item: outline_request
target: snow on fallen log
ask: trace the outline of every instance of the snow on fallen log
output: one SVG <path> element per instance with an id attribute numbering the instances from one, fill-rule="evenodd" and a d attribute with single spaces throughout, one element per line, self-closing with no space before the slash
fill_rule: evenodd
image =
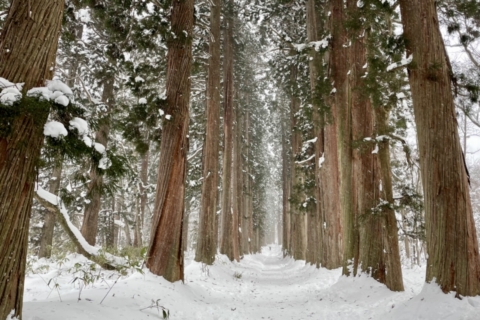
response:
<path id="1" fill-rule="evenodd" d="M 78 228 L 76 228 L 70 220 L 66 209 L 61 202 L 60 198 L 42 188 L 37 185 L 35 189 L 35 199 L 48 210 L 56 214 L 57 219 L 71 240 L 77 248 L 79 253 L 86 257 L 88 259 L 98 264 L 103 268 L 109 270 L 117 270 L 123 268 L 128 262 L 124 259 L 105 252 L 100 253 L 100 249 L 89 244 L 85 239 Z"/>

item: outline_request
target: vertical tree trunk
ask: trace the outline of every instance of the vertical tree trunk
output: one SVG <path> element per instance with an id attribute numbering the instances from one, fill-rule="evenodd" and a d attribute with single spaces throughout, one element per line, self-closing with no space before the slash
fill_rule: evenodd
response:
<path id="1" fill-rule="evenodd" d="M 342 230 L 342 218 L 340 205 L 339 166 L 337 150 L 337 134 L 336 130 L 337 118 L 332 110 L 328 112 L 321 111 L 322 107 L 318 105 L 320 100 L 328 101 L 328 97 L 321 97 L 316 88 L 318 80 L 322 74 L 321 69 L 325 61 L 329 63 L 329 50 L 322 56 L 312 48 L 309 64 L 310 87 L 313 99 L 312 103 L 314 107 L 313 120 L 316 140 L 314 148 L 315 152 L 315 197 L 317 201 L 315 217 L 312 221 L 315 225 L 315 231 L 317 235 L 317 264 L 330 269 L 338 268 L 341 264 L 343 255 Z M 307 35 L 310 42 L 320 41 L 320 32 L 329 27 L 324 21 L 328 19 L 327 12 L 331 11 L 330 6 L 314 0 L 308 0 L 307 5 Z"/>
<path id="2" fill-rule="evenodd" d="M 140 206 L 141 199 L 141 195 L 136 197 L 135 214 L 134 236 L 133 245 L 135 247 L 141 247 L 142 245 L 142 240 L 141 227 L 142 221 L 141 216 L 142 218 L 141 209 L 141 204 Z"/>
<path id="3" fill-rule="evenodd" d="M 346 9 L 343 0 L 331 0 L 332 6 L 331 23 L 332 37 L 329 68 L 331 80 L 333 84 L 333 94 L 330 100 L 331 112 L 335 122 L 337 143 L 338 147 L 338 161 L 340 170 L 340 206 L 342 214 L 343 230 L 343 274 L 348 275 L 350 274 L 349 264 L 351 263 L 356 251 L 355 245 L 356 241 L 355 228 L 355 220 L 352 214 L 353 210 L 352 191 L 351 187 L 352 177 L 351 120 L 351 113 L 350 106 L 351 92 L 347 75 L 349 68 L 349 57 L 348 40 L 345 27 L 346 15 Z"/>
<path id="4" fill-rule="evenodd" d="M 244 191 L 243 178 L 243 168 L 242 151 L 243 147 L 242 134 L 242 124 L 243 118 L 241 114 L 240 108 L 240 104 L 237 104 L 236 107 L 235 142 L 234 140 L 234 164 L 233 168 L 235 169 L 234 176 L 235 174 L 235 188 L 234 197 L 236 204 L 235 209 L 236 207 L 235 217 L 237 221 L 234 226 L 238 230 L 237 237 L 237 243 L 239 255 L 243 256 L 243 232 L 247 230 L 242 229 L 243 223 Z"/>
<path id="5" fill-rule="evenodd" d="M 282 249 L 284 257 L 288 256 L 292 254 L 290 248 L 291 227 L 290 198 L 290 165 L 288 151 L 288 142 L 287 131 L 285 123 L 286 120 L 284 115 L 282 113 L 281 117 L 282 135 L 282 205 L 283 234 L 282 241 Z"/>
<path id="6" fill-rule="evenodd" d="M 250 225 L 250 221 L 252 218 L 252 212 L 248 209 L 250 209 L 249 203 L 251 200 L 251 185 L 249 173 L 249 166 L 250 144 L 250 131 L 249 127 L 250 123 L 250 113 L 247 109 L 244 119 L 244 123 L 246 140 L 245 150 L 244 153 L 246 157 L 246 162 L 244 166 L 244 173 L 242 173 L 244 184 L 244 192 L 242 196 L 243 200 L 243 204 L 241 214 L 242 246 L 242 254 L 250 254 L 251 252 L 250 244 L 249 240 L 251 236 Z M 247 98 L 247 105 L 248 103 L 248 96 Z"/>
<path id="7" fill-rule="evenodd" d="M 0 258 L 0 273 L 2 277 L 0 284 L 0 319 L 6 319 L 9 314 L 21 319 L 29 223 L 33 194 L 36 166 L 43 140 L 43 127 L 47 119 L 49 110 L 39 106 L 34 115 L 29 111 L 23 112 L 12 119 L 8 117 L 3 106 L 0 106 L 0 126 L 2 130 L 0 137 Z M 52 78 L 55 63 L 55 59 L 64 6 L 64 2 L 56 0 L 32 1 L 28 7 L 24 1 L 13 0 L 0 37 L 0 76 L 16 83 L 25 82 L 24 91 L 36 86 L 45 86 L 45 80 Z"/>
<path id="8" fill-rule="evenodd" d="M 184 211 L 184 203 L 186 168 L 186 157 L 188 150 L 188 142 L 187 138 L 189 117 L 190 81 L 192 58 L 192 46 L 194 7 L 194 0 L 186 0 L 182 1 L 174 1 L 171 13 L 171 27 L 175 38 L 169 41 L 167 60 L 167 79 L 166 83 L 167 103 L 165 113 L 171 116 L 170 119 L 166 118 L 164 122 L 160 152 L 157 189 L 149 250 L 146 264 L 152 273 L 163 276 L 167 280 L 172 282 L 183 279 L 182 223 Z"/>
<path id="9" fill-rule="evenodd" d="M 206 99 L 207 99 L 206 114 L 207 122 L 206 127 L 205 140 L 203 150 L 203 179 L 201 199 L 199 225 L 197 245 L 195 257 L 195 261 L 204 263 L 210 265 L 214 263 L 217 246 L 216 209 L 217 210 L 219 155 L 220 117 L 220 23 L 222 0 L 213 0 L 211 7 L 210 18 L 210 30 L 211 34 L 209 46 L 209 54 L 208 77 Z"/>
<path id="10" fill-rule="evenodd" d="M 233 141 L 234 137 L 233 132 L 234 113 L 233 100 L 234 91 L 233 80 L 233 18 L 232 16 L 233 4 L 230 0 L 228 3 L 228 12 L 226 21 L 227 25 L 225 33 L 224 73 L 224 106 L 225 110 L 224 115 L 224 136 L 223 171 L 222 182 L 223 187 L 222 200 L 222 231 L 220 245 L 220 252 L 227 255 L 230 260 L 239 260 L 239 256 L 237 244 L 238 223 L 235 228 L 235 222 L 233 205 L 232 201 L 233 197 L 233 170 L 232 166 L 233 162 Z"/>
<path id="11" fill-rule="evenodd" d="M 101 207 L 101 198 L 103 186 L 103 174 L 93 160 L 90 171 L 90 181 L 88 187 L 88 194 L 90 202 L 85 207 L 84 215 L 81 232 L 87 242 L 91 245 L 95 245 L 98 231 L 98 218 Z M 106 148 L 108 141 L 108 137 L 110 129 L 110 113 L 113 107 L 114 101 L 114 79 L 113 75 L 109 75 L 104 81 L 103 85 L 102 100 L 107 105 L 107 114 L 100 125 L 98 130 L 95 135 L 95 140 Z"/>
<path id="12" fill-rule="evenodd" d="M 477 239 L 470 198 L 467 173 L 459 139 L 455 110 L 451 88 L 452 72 L 441 34 L 434 0 L 399 0 L 407 48 L 407 55 L 412 55 L 413 59 L 408 68 L 420 154 L 420 165 L 424 195 L 427 251 L 428 259 L 426 281 L 438 283 L 444 292 L 456 291 L 458 295 L 471 296 L 480 294 L 480 264 Z"/>
<path id="13" fill-rule="evenodd" d="M 299 156 L 302 148 L 302 133 L 298 127 L 296 115 L 300 107 L 300 102 L 298 97 L 292 92 L 290 97 L 291 101 L 291 128 L 292 135 L 291 139 L 292 147 L 292 153 L 291 172 L 293 184 L 292 192 L 294 200 L 291 207 L 292 221 L 292 225 L 291 229 L 292 235 L 292 248 L 293 258 L 297 260 L 305 260 L 306 258 L 307 239 L 306 234 L 306 214 L 300 208 L 305 200 L 304 185 L 305 179 L 305 175 L 301 166 L 296 163 L 297 156 Z M 298 70 L 297 66 L 291 66 L 291 83 L 296 83 Z"/>
<path id="14" fill-rule="evenodd" d="M 50 258 L 53 240 L 53 236 L 55 224 L 55 214 L 49 210 L 44 210 L 45 214 L 44 223 L 40 239 L 40 245 L 38 255 L 39 258 Z M 60 184 L 62 170 L 63 164 L 63 157 L 58 156 L 55 164 L 53 169 L 49 187 L 49 192 L 55 195 L 58 195 Z"/>
<path id="15" fill-rule="evenodd" d="M 142 158 L 141 168 L 140 173 L 140 178 L 141 182 L 140 187 L 140 209 L 141 215 L 139 219 L 140 225 L 139 224 L 141 245 L 143 245 L 143 238 L 144 224 L 147 205 L 147 190 L 146 188 L 148 184 L 148 174 L 149 160 L 150 150 L 148 149 Z"/>

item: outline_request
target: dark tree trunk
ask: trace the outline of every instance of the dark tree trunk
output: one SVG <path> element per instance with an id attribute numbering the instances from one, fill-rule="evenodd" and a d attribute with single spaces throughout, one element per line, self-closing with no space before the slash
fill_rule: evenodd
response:
<path id="1" fill-rule="evenodd" d="M 459 138 L 451 84 L 453 75 L 440 31 L 435 0 L 399 0 L 408 56 L 412 55 L 413 59 L 408 67 L 408 71 L 413 103 L 420 157 L 420 165 L 424 196 L 427 251 L 427 269 L 426 282 L 437 282 L 444 292 L 456 291 L 458 295 L 473 296 L 480 294 L 480 267 L 478 245 L 469 192 L 468 178 Z"/>
<path id="2" fill-rule="evenodd" d="M 309 65 L 310 73 L 310 85 L 313 98 L 312 103 L 315 108 L 313 118 L 316 141 L 314 146 L 315 152 L 315 197 L 317 201 L 315 217 L 311 223 L 315 225 L 311 232 L 316 232 L 317 238 L 316 260 L 317 264 L 329 269 L 333 269 L 341 266 L 343 254 L 342 231 L 342 218 L 340 206 L 339 166 L 337 148 L 336 116 L 333 112 L 325 113 L 318 104 L 319 99 L 328 101 L 328 97 L 320 97 L 317 91 L 317 81 L 322 74 L 321 69 L 325 61 L 329 62 L 329 50 L 322 56 L 312 48 Z M 320 31 L 329 27 L 324 21 L 328 19 L 327 12 L 331 11 L 330 6 L 314 0 L 308 0 L 307 5 L 307 34 L 309 41 L 320 41 Z"/>
<path id="3" fill-rule="evenodd" d="M 86 240 L 91 246 L 95 245 L 98 231 L 98 218 L 101 207 L 101 198 L 103 186 L 103 175 L 97 165 L 92 162 L 92 166 L 90 172 L 90 181 L 88 187 L 88 194 L 90 202 L 85 206 L 84 217 L 81 229 L 82 234 Z M 106 148 L 108 141 L 108 137 L 110 129 L 110 122 L 109 118 L 114 102 L 114 77 L 112 76 L 105 80 L 103 85 L 102 100 L 107 106 L 107 114 L 100 125 L 98 130 L 95 135 L 95 141 L 101 144 Z"/>
<path id="4" fill-rule="evenodd" d="M 140 170 L 140 215 L 141 213 L 140 222 L 140 229 L 143 234 L 145 219 L 145 214 L 147 207 L 147 200 L 148 202 L 147 194 L 147 190 L 146 188 L 148 184 L 148 168 L 150 149 L 143 155 L 142 162 L 142 166 Z"/>
<path id="5" fill-rule="evenodd" d="M 217 209 L 219 157 L 220 117 L 220 22 L 222 0 L 214 0 L 211 5 L 210 20 L 210 30 L 211 34 L 209 46 L 209 64 L 208 68 L 207 97 L 206 115 L 207 119 L 203 156 L 203 178 L 200 213 L 198 236 L 195 260 L 210 265 L 214 263 L 217 246 L 217 231 L 215 222 Z"/>
<path id="6" fill-rule="evenodd" d="M 252 212 L 248 209 L 250 209 L 249 204 L 251 200 L 251 185 L 249 173 L 249 162 L 250 134 L 249 130 L 250 120 L 250 114 L 247 109 L 244 119 L 244 129 L 246 141 L 244 148 L 244 154 L 246 158 L 246 162 L 244 166 L 244 173 L 242 174 L 242 178 L 244 185 L 244 191 L 242 196 L 243 202 L 242 211 L 240 212 L 241 224 L 242 254 L 250 254 L 251 252 L 250 242 L 249 239 L 251 238 L 250 223 L 252 216 Z M 248 102 L 248 96 L 246 100 Z"/>
<path id="7" fill-rule="evenodd" d="M 6 319 L 11 312 L 14 317 L 21 318 L 29 224 L 37 162 L 43 141 L 43 128 L 50 110 L 39 106 L 34 115 L 30 112 L 23 112 L 12 120 L 3 114 L 4 108 L 0 106 L 0 127 L 9 130 L 0 134 L 0 258 L 0 273 L 2 277 L 0 284 L 0 319 Z M 64 1 L 55 0 L 33 1 L 27 6 L 24 1 L 13 0 L 0 37 L 0 76 L 16 83 L 25 82 L 24 91 L 36 86 L 45 86 L 45 80 L 51 79 L 55 64 L 55 59 L 64 6 Z"/>
<path id="8" fill-rule="evenodd" d="M 44 210 L 45 214 L 44 223 L 40 239 L 40 245 L 38 255 L 39 258 L 50 258 L 53 240 L 53 236 L 55 224 L 56 217 L 54 213 L 49 210 Z M 53 169 L 48 192 L 58 196 L 58 192 L 60 187 L 60 183 L 63 164 L 63 157 L 57 157 L 55 165 Z"/>
<path id="9" fill-rule="evenodd" d="M 289 149 L 287 131 L 285 121 L 286 123 L 285 115 L 282 114 L 281 124 L 282 128 L 282 197 L 283 195 L 282 202 L 283 206 L 282 211 L 283 229 L 282 246 L 283 255 L 284 257 L 292 255 L 290 246 L 291 228 L 290 230 L 291 225 L 290 218 L 291 220 L 290 207 L 290 172 L 290 164 L 288 150 Z"/>
<path id="10" fill-rule="evenodd" d="M 134 235 L 133 246 L 136 247 L 141 247 L 142 245 L 142 238 L 141 229 L 142 221 L 141 217 L 142 217 L 140 205 L 141 200 L 141 196 L 136 196 L 135 215 Z"/>
<path id="11" fill-rule="evenodd" d="M 242 144 L 242 117 L 241 112 L 239 109 L 240 104 L 237 104 L 235 109 L 235 120 L 234 155 L 233 165 L 234 171 L 233 188 L 234 210 L 234 220 L 235 218 L 234 227 L 237 231 L 237 239 L 234 239 L 237 243 L 239 255 L 243 255 L 242 239 L 243 233 L 242 225 L 244 200 L 243 195 L 243 177 Z"/>
<path id="12" fill-rule="evenodd" d="M 227 25 L 225 32 L 224 74 L 224 106 L 225 110 L 224 115 L 224 142 L 222 183 L 223 187 L 222 200 L 222 229 L 220 245 L 220 252 L 228 256 L 231 261 L 235 260 L 239 261 L 239 255 L 237 243 L 238 222 L 236 228 L 234 223 L 238 220 L 234 218 L 233 187 L 233 141 L 234 137 L 233 130 L 234 114 L 233 97 L 234 93 L 233 78 L 233 19 L 231 10 L 233 10 L 233 4 L 230 0 L 228 4 L 228 12 L 226 21 Z"/>
<path id="13" fill-rule="evenodd" d="M 290 97 L 291 135 L 292 154 L 291 159 L 291 171 L 293 187 L 291 192 L 294 200 L 291 206 L 291 238 L 293 258 L 297 260 L 305 260 L 306 258 L 307 239 L 306 234 L 306 214 L 301 208 L 303 202 L 305 198 L 305 194 L 303 188 L 305 180 L 305 175 L 302 169 L 302 166 L 296 163 L 296 159 L 302 148 L 302 134 L 298 126 L 296 115 L 300 108 L 300 99 L 292 92 Z M 291 84 L 293 85 L 297 80 L 298 66 L 291 66 Z"/>
<path id="14" fill-rule="evenodd" d="M 184 205 L 186 166 L 188 147 L 187 137 L 188 133 L 190 90 L 191 85 L 190 79 L 192 60 L 192 46 L 194 7 L 194 0 L 187 0 L 183 1 L 174 1 L 171 13 L 171 24 L 175 39 L 170 39 L 167 57 L 167 79 L 166 84 L 167 102 L 166 115 L 172 116 L 164 120 L 159 163 L 157 190 L 150 242 L 146 264 L 152 273 L 162 276 L 171 282 L 184 279 L 182 241 L 182 223 L 184 212 Z"/>
<path id="15" fill-rule="evenodd" d="M 331 111 L 335 122 L 338 151 L 338 161 L 340 170 L 340 206 L 342 214 L 343 252 L 343 274 L 350 275 L 349 267 L 355 254 L 357 237 L 356 232 L 355 220 L 352 214 L 353 210 L 353 204 L 351 183 L 352 181 L 351 118 L 350 97 L 351 90 L 348 79 L 349 61 L 349 48 L 344 45 L 348 42 L 345 26 L 346 18 L 346 12 L 345 5 L 343 0 L 332 0 L 332 40 L 330 56 L 330 70 L 331 80 L 334 84 L 335 92 L 331 99 Z"/>

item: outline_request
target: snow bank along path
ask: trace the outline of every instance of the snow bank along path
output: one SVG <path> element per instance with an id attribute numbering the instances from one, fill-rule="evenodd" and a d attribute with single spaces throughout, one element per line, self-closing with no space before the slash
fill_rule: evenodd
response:
<path id="1" fill-rule="evenodd" d="M 191 256 L 186 257 L 185 284 L 178 282 L 173 284 L 145 271 L 144 275 L 136 273 L 120 278 L 108 294 L 104 301 L 100 303 L 118 276 L 102 270 L 105 280 L 83 288 L 78 302 L 80 288 L 79 282 L 71 283 L 75 276 L 65 271 L 76 263 L 87 261 L 81 256 L 69 256 L 69 260 L 60 269 L 55 262 L 50 264 L 48 273 L 28 275 L 26 281 L 24 315 L 24 320 L 109 319 L 121 320 L 162 319 L 154 303 L 170 309 L 170 319 L 324 319 L 328 320 L 385 319 L 472 319 L 480 319 L 480 298 L 454 299 L 452 295 L 445 295 L 434 285 L 423 286 L 425 268 L 404 269 L 405 292 L 395 293 L 368 277 L 350 278 L 341 277 L 341 270 L 316 269 L 302 261 L 295 261 L 289 258 L 282 258 L 280 246 L 264 247 L 261 254 L 247 256 L 239 263 L 232 263 L 224 256 L 218 256 L 214 266 L 206 267 L 193 261 Z M 44 259 L 35 263 L 34 268 L 48 264 Z M 58 282 L 58 290 L 52 287 Z"/>

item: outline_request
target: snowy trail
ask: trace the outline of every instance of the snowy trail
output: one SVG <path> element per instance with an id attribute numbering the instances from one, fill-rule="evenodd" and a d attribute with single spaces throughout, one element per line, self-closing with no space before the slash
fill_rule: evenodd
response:
<path id="1" fill-rule="evenodd" d="M 25 320 L 106 319 L 162 319 L 156 307 L 148 308 L 154 301 L 170 310 L 171 319 L 323 319 L 331 320 L 358 319 L 453 319 L 480 319 L 480 298 L 455 299 L 440 292 L 437 287 L 431 285 L 423 287 L 424 268 L 404 269 L 405 292 L 395 293 L 388 290 L 382 285 L 367 277 L 353 278 L 340 277 L 340 269 L 335 270 L 317 269 L 300 261 L 282 258 L 280 247 L 272 245 L 270 250 L 267 246 L 261 254 L 247 256 L 239 263 L 232 263 L 224 256 L 218 256 L 215 265 L 207 268 L 186 257 L 185 283 L 171 283 L 149 273 L 144 274 L 136 273 L 120 279 L 100 305 L 100 303 L 117 277 L 105 272 L 106 281 L 99 281 L 83 289 L 79 300 L 80 285 L 71 283 L 75 276 L 65 271 L 78 262 L 86 262 L 82 257 L 74 256 L 60 268 L 50 263 L 48 273 L 27 276 L 24 312 Z M 53 283 L 59 283 L 58 293 L 53 287 Z M 38 261 L 37 267 L 43 263 Z M 50 288 L 46 285 L 50 280 Z"/>

